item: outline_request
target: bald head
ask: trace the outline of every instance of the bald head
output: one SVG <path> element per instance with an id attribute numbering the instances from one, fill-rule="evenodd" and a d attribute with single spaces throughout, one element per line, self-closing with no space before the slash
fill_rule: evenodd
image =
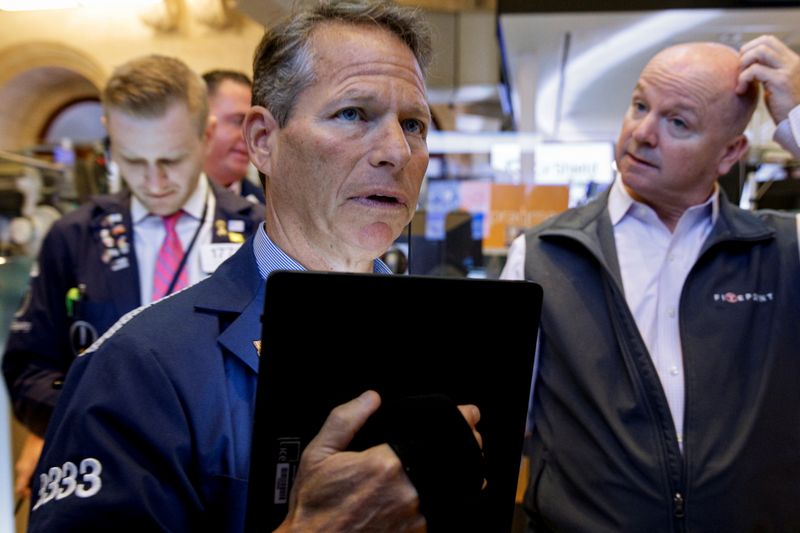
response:
<path id="1" fill-rule="evenodd" d="M 739 54 L 735 49 L 722 44 L 710 42 L 696 42 L 676 45 L 665 49 L 655 55 L 643 70 L 642 77 L 647 76 L 668 77 L 680 80 L 687 91 L 691 91 L 695 97 L 715 113 L 719 113 L 722 123 L 730 126 L 730 136 L 739 135 L 744 131 L 752 116 L 758 101 L 758 85 L 752 82 L 743 94 L 736 93 L 740 68 Z"/>

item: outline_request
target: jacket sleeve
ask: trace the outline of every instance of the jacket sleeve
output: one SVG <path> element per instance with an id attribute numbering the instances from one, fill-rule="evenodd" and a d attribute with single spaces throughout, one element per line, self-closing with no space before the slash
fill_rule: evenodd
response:
<path id="1" fill-rule="evenodd" d="M 98 351 L 78 358 L 68 375 L 64 390 L 45 438 L 45 448 L 33 479 L 29 532 L 72 531 L 202 531 L 201 524 L 194 523 L 202 509 L 201 500 L 192 483 L 193 450 L 189 425 L 178 394 L 155 356 L 147 351 L 136 349 L 136 338 L 119 332 L 103 343 Z"/>
<path id="2" fill-rule="evenodd" d="M 12 322 L 2 365 L 4 375 L 12 401 L 14 413 L 25 426 L 38 435 L 43 435 L 60 392 L 58 385 L 62 380 L 74 357 L 70 348 L 68 319 L 65 298 L 68 289 L 76 283 L 73 276 L 72 256 L 66 233 L 62 227 L 54 226 L 44 240 L 37 263 L 33 269 L 28 290 Z"/>

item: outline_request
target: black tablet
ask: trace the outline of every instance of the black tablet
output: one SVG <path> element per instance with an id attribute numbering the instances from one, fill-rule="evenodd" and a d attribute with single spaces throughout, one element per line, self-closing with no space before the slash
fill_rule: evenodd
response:
<path id="1" fill-rule="evenodd" d="M 331 409 L 372 388 L 381 394 L 384 403 L 414 395 L 443 394 L 459 404 L 476 404 L 482 412 L 478 427 L 483 439 L 486 485 L 479 504 L 463 511 L 474 516 L 475 531 L 508 532 L 511 528 L 542 300 L 541 286 L 531 282 L 382 275 L 277 271 L 267 278 L 249 486 L 247 523 L 249 531 L 270 531 L 279 525 L 286 515 L 291 487 L 303 449 L 317 433 Z"/>

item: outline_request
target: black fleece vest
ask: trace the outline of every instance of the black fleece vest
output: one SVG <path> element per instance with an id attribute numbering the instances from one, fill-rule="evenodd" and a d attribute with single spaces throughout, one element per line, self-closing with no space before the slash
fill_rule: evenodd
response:
<path id="1" fill-rule="evenodd" d="M 680 327 L 685 369 L 685 412 L 684 447 L 681 453 L 663 388 L 623 296 L 605 196 L 583 208 L 572 210 L 527 234 L 526 278 L 542 284 L 545 296 L 540 339 L 540 363 L 534 398 L 531 477 L 525 503 L 535 531 L 638 532 L 706 531 L 800 531 L 800 261 L 795 218 L 771 213 L 757 215 L 734 208 L 722 195 L 719 217 L 683 287 L 680 303 Z"/>

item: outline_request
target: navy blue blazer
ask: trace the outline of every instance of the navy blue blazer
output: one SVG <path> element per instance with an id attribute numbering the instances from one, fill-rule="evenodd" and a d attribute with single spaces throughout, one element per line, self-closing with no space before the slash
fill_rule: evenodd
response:
<path id="1" fill-rule="evenodd" d="M 129 315 L 119 322 L 100 343 L 76 360 L 67 377 L 62 396 L 46 434 L 44 451 L 34 476 L 29 532 L 72 531 L 243 531 L 247 493 L 253 414 L 259 358 L 255 342 L 260 339 L 265 285 L 257 269 L 251 238 L 207 280 Z"/>
<path id="2" fill-rule="evenodd" d="M 135 251 L 130 210 L 130 192 L 95 197 L 55 223 L 44 240 L 37 263 L 32 274 L 29 290 L 12 324 L 2 364 L 3 371 L 11 396 L 15 415 L 34 433 L 43 435 L 60 392 L 60 386 L 68 369 L 75 357 L 126 313 L 140 305 L 139 275 Z M 243 224 L 245 237 L 251 236 L 265 216 L 263 206 L 252 203 L 212 183 L 216 200 L 215 225 L 221 231 L 212 231 L 213 242 L 228 242 L 227 220 L 240 220 Z"/>
<path id="3" fill-rule="evenodd" d="M 265 195 L 263 187 L 260 186 L 253 183 L 247 178 L 243 178 L 241 181 L 241 196 L 247 198 L 248 196 L 252 196 L 257 199 L 260 204 L 265 204 Z"/>

